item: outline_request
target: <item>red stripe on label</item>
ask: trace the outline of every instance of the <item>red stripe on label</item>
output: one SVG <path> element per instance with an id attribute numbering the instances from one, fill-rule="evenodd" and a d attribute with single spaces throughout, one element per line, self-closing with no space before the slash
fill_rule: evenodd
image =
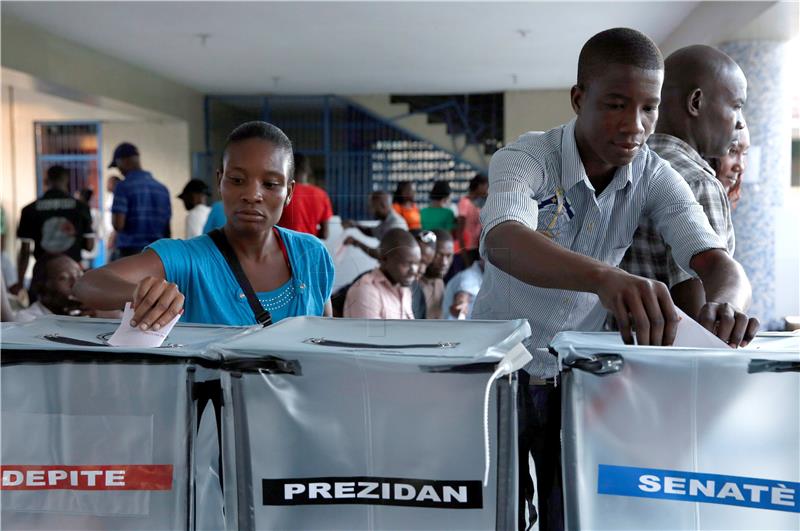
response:
<path id="1" fill-rule="evenodd" d="M 1 490 L 171 490 L 173 478 L 173 465 L 81 465 L 77 466 L 55 465 L 1 465 L 0 470 L 2 477 Z"/>

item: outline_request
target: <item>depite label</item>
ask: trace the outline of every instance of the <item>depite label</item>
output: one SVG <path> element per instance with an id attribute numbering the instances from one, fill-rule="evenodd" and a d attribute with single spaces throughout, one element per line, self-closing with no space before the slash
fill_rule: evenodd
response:
<path id="1" fill-rule="evenodd" d="M 81 465 L 77 466 L 55 465 L 1 465 L 0 469 L 2 476 L 1 490 L 172 490 L 173 465 Z"/>
<path id="2" fill-rule="evenodd" d="M 454 481 L 399 478 L 361 477 L 319 477 L 321 478 L 262 479 L 263 505 L 317 505 L 350 504 L 384 505 L 452 509 L 470 509 L 483 508 L 481 481 Z"/>
<path id="3" fill-rule="evenodd" d="M 730 505 L 800 513 L 800 483 L 757 478 L 656 469 L 617 466 L 601 464 L 598 470 L 598 493 L 616 495 Z"/>

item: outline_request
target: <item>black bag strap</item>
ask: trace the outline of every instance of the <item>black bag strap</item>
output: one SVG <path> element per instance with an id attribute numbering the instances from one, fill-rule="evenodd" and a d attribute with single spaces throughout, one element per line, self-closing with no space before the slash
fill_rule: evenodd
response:
<path id="1" fill-rule="evenodd" d="M 222 229 L 215 229 L 207 234 L 215 244 L 220 252 L 227 262 L 233 274 L 244 293 L 252 310 L 257 322 L 263 326 L 268 326 L 272 324 L 272 318 L 270 313 L 263 306 L 258 299 L 255 292 L 252 287 L 243 270 L 234 250 L 227 239 Z"/>

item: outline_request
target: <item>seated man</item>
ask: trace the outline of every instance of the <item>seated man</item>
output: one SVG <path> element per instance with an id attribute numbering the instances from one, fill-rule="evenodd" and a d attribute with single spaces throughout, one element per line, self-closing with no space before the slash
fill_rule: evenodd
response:
<path id="1" fill-rule="evenodd" d="M 380 240 L 390 229 L 409 229 L 406 221 L 392 208 L 391 201 L 391 197 L 386 191 L 375 191 L 370 194 L 369 206 L 370 210 L 375 219 L 379 220 L 380 224 L 375 227 L 364 227 L 352 220 L 345 220 L 342 224 L 343 228 L 357 228 L 363 233 L 368 236 L 374 237 Z M 373 258 L 379 259 L 379 249 L 370 247 L 350 236 L 343 241 L 343 245 L 354 245 Z"/>
<path id="2" fill-rule="evenodd" d="M 421 256 L 420 247 L 413 235 L 402 229 L 391 229 L 382 237 L 379 249 L 379 267 L 359 278 L 348 290 L 345 302 L 343 316 L 353 318 L 384 319 L 413 319 L 410 287 L 417 278 Z"/>
<path id="3" fill-rule="evenodd" d="M 69 315 L 74 316 L 87 314 L 78 300 L 73 297 L 72 290 L 75 283 L 82 275 L 83 271 L 77 262 L 65 254 L 46 256 L 36 262 L 33 273 L 32 284 L 39 296 L 37 301 L 26 308 L 17 312 L 14 319 L 19 322 L 28 322 L 45 315 Z"/>
<path id="4" fill-rule="evenodd" d="M 444 230 L 438 229 L 431 233 L 435 247 L 435 252 L 431 261 L 420 274 L 420 278 L 415 286 L 412 302 L 415 319 L 443 319 L 442 304 L 445 293 L 444 277 L 452 264 L 454 253 L 454 246 L 452 234 Z"/>
<path id="5" fill-rule="evenodd" d="M 484 261 L 475 249 L 471 257 L 473 263 L 470 267 L 454 275 L 447 284 L 442 303 L 442 311 L 447 319 L 471 319 L 473 303 L 481 287 L 484 269 Z"/>

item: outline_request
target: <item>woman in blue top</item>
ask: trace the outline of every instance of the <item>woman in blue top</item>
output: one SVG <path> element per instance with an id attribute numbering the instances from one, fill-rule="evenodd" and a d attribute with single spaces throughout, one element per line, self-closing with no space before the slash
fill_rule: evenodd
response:
<path id="1" fill-rule="evenodd" d="M 334 277 L 332 260 L 323 244 L 315 237 L 276 226 L 285 205 L 290 201 L 294 185 L 291 142 L 279 128 L 264 122 L 248 122 L 237 127 L 228 137 L 223 154 L 223 168 L 218 174 L 218 183 L 227 221 L 222 229 L 262 306 L 270 312 L 273 322 L 289 316 L 331 315 L 329 299 Z M 209 236 L 203 235 L 186 241 L 165 239 L 155 242 L 138 255 L 126 258 L 86 273 L 73 289 L 76 297 L 89 307 L 97 309 L 119 309 L 132 300 L 135 311 L 132 324 L 143 329 L 159 329 L 180 313 L 186 322 L 238 325 L 256 324 L 256 319 L 246 297 L 225 259 Z"/>

